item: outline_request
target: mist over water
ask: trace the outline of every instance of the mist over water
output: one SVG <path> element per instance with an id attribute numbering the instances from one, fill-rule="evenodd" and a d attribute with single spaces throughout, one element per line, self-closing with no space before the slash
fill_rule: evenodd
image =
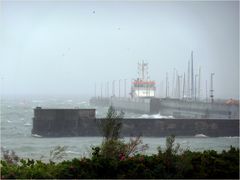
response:
<path id="1" fill-rule="evenodd" d="M 201 97 L 205 98 L 205 83 L 207 79 L 208 93 L 210 89 L 210 74 L 214 72 L 214 92 L 215 98 L 234 98 L 239 99 L 239 1 L 160 1 L 148 2 L 142 1 L 134 2 L 122 1 L 115 2 L 109 1 L 105 2 L 65 1 L 0 1 L 0 77 L 4 77 L 4 93 L 12 95 L 33 94 L 53 94 L 64 95 L 69 94 L 94 96 L 94 83 L 98 83 L 97 94 L 100 95 L 100 86 L 108 81 L 127 79 L 127 87 L 130 88 L 130 83 L 133 78 L 137 78 L 137 63 L 143 60 L 149 64 L 149 78 L 157 82 L 157 95 L 165 97 L 165 83 L 166 73 L 168 73 L 171 96 L 173 87 L 173 73 L 183 77 L 183 73 L 187 74 L 188 62 L 191 57 L 191 51 L 194 51 L 194 76 L 201 66 Z"/>
<path id="2" fill-rule="evenodd" d="M 97 117 L 105 117 L 108 108 L 90 106 L 88 100 L 84 98 L 71 98 L 65 97 L 59 98 L 32 98 L 28 97 L 26 98 L 14 98 L 16 99 L 3 98 L 1 110 L 2 114 L 1 119 L 1 146 L 2 148 L 14 150 L 19 157 L 39 159 L 42 157 L 44 160 L 48 160 L 51 149 L 52 151 L 57 146 L 67 146 L 66 154 L 67 153 L 66 159 L 70 159 L 74 157 L 81 157 L 85 156 L 89 157 L 92 146 L 100 145 L 103 137 L 72 137 L 50 138 L 45 138 L 33 137 L 31 134 L 33 113 L 33 109 L 38 106 L 45 108 L 96 108 L 97 112 Z M 196 137 L 176 137 L 176 142 L 180 144 L 183 149 L 189 149 L 195 151 L 201 151 L 211 149 L 216 150 L 220 152 L 224 149 L 228 149 L 231 145 L 235 147 L 239 147 L 239 137 L 209 137 L 200 136 Z M 157 146 L 165 147 L 165 138 L 153 137 L 143 137 L 143 143 L 148 144 L 150 148 L 144 153 L 148 154 L 157 153 Z M 162 116 L 158 114 L 154 115 L 138 114 L 130 113 L 126 113 L 124 117 L 131 117 L 136 118 L 140 117 L 158 118 Z M 125 137 L 124 140 L 129 142 L 129 137 Z"/>

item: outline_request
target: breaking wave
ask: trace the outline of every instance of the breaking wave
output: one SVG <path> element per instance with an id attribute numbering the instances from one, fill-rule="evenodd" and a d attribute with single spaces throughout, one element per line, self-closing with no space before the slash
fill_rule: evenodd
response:
<path id="1" fill-rule="evenodd" d="M 32 134 L 33 137 L 42 138 L 42 136 L 37 134 Z"/>
<path id="2" fill-rule="evenodd" d="M 138 118 L 148 118 L 161 119 L 168 118 L 169 120 L 169 118 L 173 119 L 173 116 L 163 116 L 159 113 L 157 114 L 151 114 L 153 115 L 145 114 L 142 115 Z"/>
<path id="3" fill-rule="evenodd" d="M 203 134 L 197 134 L 193 137 L 202 138 L 204 138 L 209 137 Z"/>
<path id="4" fill-rule="evenodd" d="M 33 124 L 29 123 L 25 123 L 24 126 L 31 126 Z"/>

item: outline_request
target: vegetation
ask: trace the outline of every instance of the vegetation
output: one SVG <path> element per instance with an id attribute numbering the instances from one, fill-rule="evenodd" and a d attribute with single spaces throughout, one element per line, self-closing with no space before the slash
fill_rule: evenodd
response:
<path id="1" fill-rule="evenodd" d="M 18 163 L 9 163 L 3 159 L 1 162 L 1 179 L 9 179 L 13 178 L 22 179 L 33 179 L 40 178 L 55 179 L 64 178 L 68 179 L 91 178 L 122 178 L 169 178 L 213 178 L 217 179 L 224 178 L 230 178 L 239 179 L 239 149 L 231 147 L 229 151 L 224 151 L 221 153 L 217 153 L 216 151 L 212 150 L 201 152 L 197 152 L 185 151 L 181 154 L 176 154 L 170 151 L 159 151 L 158 154 L 149 156 L 138 154 L 123 159 L 119 158 L 119 159 L 101 156 L 97 151 L 93 151 L 93 157 L 91 158 L 74 159 L 70 161 L 65 161 L 58 163 L 51 162 L 47 163 L 43 163 L 42 161 L 34 160 L 22 160 Z"/>
<path id="2" fill-rule="evenodd" d="M 100 121 L 98 123 L 100 131 L 101 132 L 103 137 L 104 137 L 106 141 L 111 140 L 118 140 L 120 136 L 120 132 L 122 127 L 122 120 L 124 116 L 124 113 L 122 111 L 119 113 L 115 110 L 113 106 L 110 106 L 107 113 L 106 118 L 100 119 Z"/>
<path id="3" fill-rule="evenodd" d="M 100 132 L 102 133 L 104 139 L 101 145 L 101 147 L 93 147 L 94 155 L 97 156 L 101 156 L 107 158 L 113 158 L 117 159 L 120 157 L 122 159 L 126 158 L 135 154 L 141 152 L 145 151 L 148 147 L 148 145 L 142 145 L 142 140 L 140 136 L 139 136 L 135 138 L 130 138 L 130 142 L 126 143 L 125 144 L 124 140 L 120 139 L 120 134 L 122 126 L 122 120 L 124 116 L 123 112 L 118 113 L 114 108 L 114 107 L 110 106 L 107 113 L 106 118 L 102 119 L 100 119 L 98 123 L 99 125 Z"/>
<path id="4" fill-rule="evenodd" d="M 124 179 L 137 178 L 141 179 L 146 178 L 165 178 L 169 179 L 174 178 L 211 178 L 220 179 L 224 178 L 239 179 L 239 148 L 230 147 L 230 150 L 219 153 L 213 150 L 210 150 L 202 152 L 192 152 L 188 150 L 180 151 L 180 145 L 175 143 L 175 136 L 170 136 L 166 138 L 166 147 L 163 149 L 159 147 L 157 154 L 149 156 L 141 154 L 147 147 L 147 145 L 142 145 L 141 137 L 131 138 L 129 143 L 125 143 L 120 137 L 120 135 L 122 124 L 123 113 L 118 114 L 113 107 L 110 107 L 106 118 L 99 122 L 99 127 L 104 137 L 102 144 L 98 147 L 92 147 L 92 157 L 90 158 L 73 159 L 68 161 L 56 162 L 64 156 L 65 147 L 58 147 L 50 152 L 50 156 L 49 163 L 44 163 L 39 160 L 28 160 L 19 159 L 13 151 L 3 151 L 3 160 L 1 160 L 1 179 L 9 179 L 13 178 L 22 179 L 55 179 L 64 178 L 62 179 L 99 178 L 103 179 L 110 178 L 119 178 Z"/>

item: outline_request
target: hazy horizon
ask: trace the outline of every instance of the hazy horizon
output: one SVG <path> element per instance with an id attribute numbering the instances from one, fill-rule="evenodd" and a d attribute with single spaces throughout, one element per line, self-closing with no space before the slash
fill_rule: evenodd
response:
<path id="1" fill-rule="evenodd" d="M 195 73 L 200 66 L 202 71 L 201 97 L 205 99 L 205 82 L 208 81 L 208 95 L 210 84 L 210 74 L 214 72 L 214 94 L 216 99 L 223 98 L 234 98 L 239 99 L 239 1 L 230 2 L 218 1 L 211 2 L 203 1 L 176 1 L 166 2 L 160 1 L 146 2 L 142 1 L 136 2 L 121 2 L 45 1 L 0 1 L 0 62 L 1 94 L 9 96 L 30 95 L 43 95 L 94 96 L 94 83 L 98 86 L 97 94 L 100 95 L 100 84 L 116 81 L 116 95 L 119 78 L 123 88 L 123 79 L 127 79 L 129 89 L 131 80 L 137 77 L 137 63 L 143 60 L 149 64 L 149 71 L 150 79 L 155 80 L 157 84 L 157 94 L 164 98 L 165 92 L 165 84 L 166 72 L 169 76 L 170 96 L 172 92 L 172 78 L 174 68 L 182 75 L 187 72 L 187 67 L 192 50 L 194 54 Z"/>

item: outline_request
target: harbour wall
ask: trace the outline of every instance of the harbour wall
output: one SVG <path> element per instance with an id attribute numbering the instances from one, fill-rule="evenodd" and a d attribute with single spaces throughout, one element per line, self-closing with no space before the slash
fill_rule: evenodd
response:
<path id="1" fill-rule="evenodd" d="M 239 119 L 239 105 L 233 105 L 221 103 L 209 103 L 198 101 L 181 100 L 177 99 L 163 98 L 120 98 L 113 97 L 111 98 L 92 98 L 90 101 L 91 104 L 99 106 L 108 106 L 113 105 L 116 109 L 147 114 L 154 114 L 159 113 L 166 116 L 172 116 L 176 118 L 199 118 L 216 119 L 220 118 L 221 119 Z"/>
<path id="2" fill-rule="evenodd" d="M 40 107 L 38 107 L 34 109 L 33 125 L 32 130 L 32 134 L 36 134 L 39 135 L 46 137 L 50 137 L 71 136 L 82 136 L 90 134 L 92 134 L 91 129 L 91 127 L 96 127 L 95 118 L 95 109 L 44 109 Z M 92 131 L 96 132 L 96 128 Z"/>
<path id="3" fill-rule="evenodd" d="M 194 136 L 197 134 L 202 134 L 213 137 L 224 136 L 239 136 L 239 119 L 148 119 L 144 118 L 138 119 L 127 119 L 123 119 L 123 126 L 121 134 L 123 136 L 136 136 L 140 135 L 148 137 L 158 137 L 167 136 L 173 134 L 177 136 Z M 34 110 L 33 125 L 32 134 L 36 134 L 45 137 L 52 137 L 95 136 L 100 136 L 101 134 L 99 130 L 99 122 L 102 119 L 95 119 L 95 109 L 46 109 L 36 108 Z"/>
<path id="4" fill-rule="evenodd" d="M 176 136 L 194 136 L 198 134 L 203 134 L 207 136 L 213 137 L 226 136 L 239 136 L 239 120 L 209 119 L 124 119 L 123 124 L 123 130 L 122 132 L 124 136 L 132 136 L 140 135 L 153 137 L 157 137 L 168 136 L 172 134 Z"/>
<path id="5" fill-rule="evenodd" d="M 159 112 L 163 115 L 167 115 L 172 114 L 172 116 L 180 118 L 210 118 L 235 119 L 239 118 L 239 106 L 237 105 L 233 105 L 214 102 L 216 103 L 209 103 L 198 101 L 189 101 L 185 100 L 173 99 L 166 98 L 162 99 L 156 98 L 157 99 L 152 99 L 151 108 L 152 109 L 158 107 Z"/>

